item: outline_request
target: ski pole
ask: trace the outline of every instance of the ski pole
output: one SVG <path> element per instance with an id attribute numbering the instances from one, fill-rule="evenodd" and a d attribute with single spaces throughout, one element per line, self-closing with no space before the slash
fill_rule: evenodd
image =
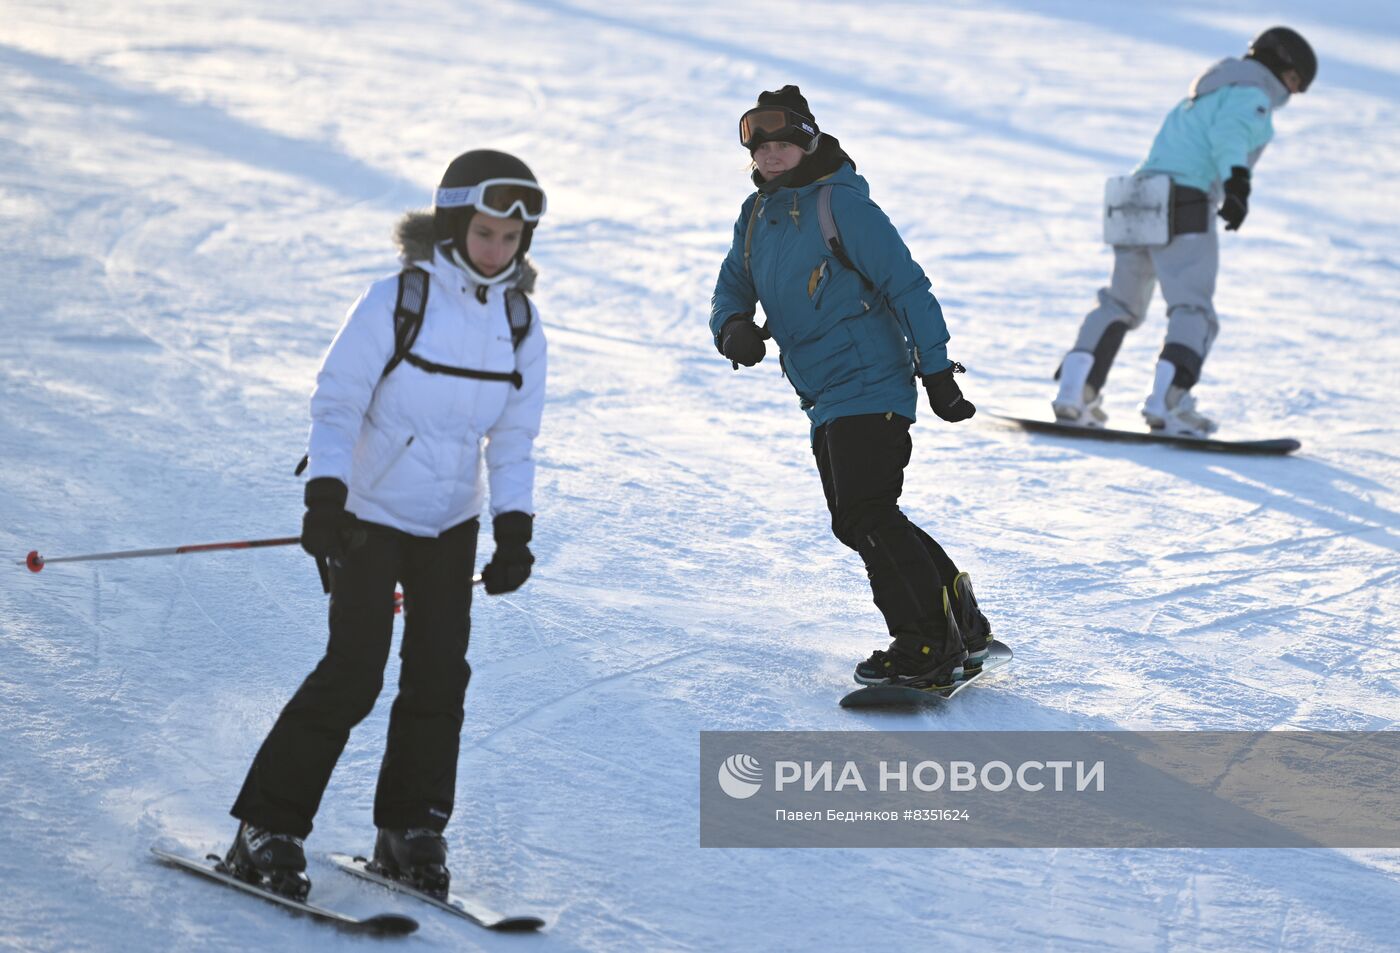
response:
<path id="1" fill-rule="evenodd" d="M 289 537 L 187 545 L 171 547 L 110 552 L 51 558 L 42 557 L 37 551 L 30 551 L 23 563 L 31 572 L 38 573 L 48 564 L 54 563 L 107 560 L 186 554 L 191 553 L 291 545 L 301 542 L 299 536 Z"/>

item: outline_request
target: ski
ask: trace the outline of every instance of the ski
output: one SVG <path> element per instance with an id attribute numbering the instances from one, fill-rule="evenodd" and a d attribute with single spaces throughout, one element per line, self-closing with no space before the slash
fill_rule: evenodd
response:
<path id="1" fill-rule="evenodd" d="M 311 903 L 290 898 L 255 884 L 248 883 L 233 876 L 225 867 L 219 855 L 209 854 L 202 860 L 152 847 L 152 853 L 163 862 L 203 876 L 213 881 L 236 888 L 294 911 L 305 914 L 350 931 L 387 936 L 407 935 L 418 929 L 417 921 L 407 916 L 389 913 L 360 918 Z"/>
<path id="2" fill-rule="evenodd" d="M 409 884 L 371 869 L 367 858 L 332 852 L 328 857 L 336 866 L 347 873 L 408 895 L 490 930 L 504 932 L 526 932 L 540 930 L 546 923 L 536 916 L 501 914 L 479 902 L 451 892 L 443 900 L 422 891 Z"/>
<path id="3" fill-rule="evenodd" d="M 841 699 L 840 704 L 842 708 L 910 708 L 935 706 L 954 697 L 968 687 L 1009 663 L 1014 656 L 1010 647 L 996 640 L 988 642 L 988 654 L 980 671 L 950 687 L 941 689 L 923 689 L 900 685 L 878 685 L 866 686 L 849 693 Z"/>
<path id="4" fill-rule="evenodd" d="M 992 413 L 993 417 L 1016 425 L 1031 432 L 1115 442 L 1148 443 L 1160 443 L 1191 450 L 1260 455 L 1287 455 L 1301 448 L 1301 442 L 1292 438 L 1279 438 L 1252 440 L 1228 440 L 1157 434 L 1145 431 L 1133 431 L 1091 427 Z"/>

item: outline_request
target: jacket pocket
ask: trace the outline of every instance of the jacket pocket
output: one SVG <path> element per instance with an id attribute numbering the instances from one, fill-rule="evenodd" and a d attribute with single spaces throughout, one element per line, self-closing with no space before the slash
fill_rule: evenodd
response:
<path id="1" fill-rule="evenodd" d="M 807 285 L 809 298 L 814 308 L 819 310 L 821 306 L 821 301 L 830 282 L 832 270 L 829 259 L 823 258 L 810 274 Z"/>
<path id="2" fill-rule="evenodd" d="M 862 363 L 852 336 L 843 321 L 814 341 L 795 346 L 786 357 L 786 373 L 801 397 L 815 404 L 819 401 L 828 404 L 845 400 L 858 395 L 861 389 Z"/>
<path id="3" fill-rule="evenodd" d="M 800 399 L 803 410 L 815 404 L 815 397 L 808 392 L 802 379 L 795 371 L 792 364 L 786 358 L 784 354 L 780 349 L 779 354 L 780 368 L 784 376 L 789 380 Z"/>
<path id="4" fill-rule="evenodd" d="M 410 434 L 405 441 L 394 448 L 381 468 L 369 485 L 370 490 L 377 488 L 403 457 L 414 442 L 415 436 Z"/>

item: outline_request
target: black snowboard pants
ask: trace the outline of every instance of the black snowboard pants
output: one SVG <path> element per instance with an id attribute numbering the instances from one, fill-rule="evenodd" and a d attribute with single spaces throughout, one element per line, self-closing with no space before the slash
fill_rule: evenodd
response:
<path id="1" fill-rule="evenodd" d="M 422 827 L 442 832 L 452 812 L 465 691 L 471 674 L 466 655 L 469 637 L 472 587 L 479 522 L 475 517 L 433 538 L 416 537 L 389 527 L 360 521 L 355 526 L 365 539 L 332 567 L 328 646 L 325 655 L 284 708 L 254 760 L 230 814 L 255 826 L 304 838 L 309 834 L 324 791 L 353 727 L 370 713 L 380 692 L 393 634 L 395 584 L 401 582 L 405 600 L 399 690 L 390 713 L 387 744 L 379 775 L 374 806 L 375 827 L 399 829 Z"/>
<path id="2" fill-rule="evenodd" d="M 883 615 L 892 637 L 898 629 L 943 618 L 941 588 L 951 584 L 959 571 L 941 546 L 902 512 L 898 505 L 905 469 L 911 457 L 910 419 L 894 414 L 870 414 L 838 418 L 817 428 L 813 437 L 813 450 L 832 520 L 832 530 L 837 539 L 858 552 L 865 564 L 875 604 Z"/>

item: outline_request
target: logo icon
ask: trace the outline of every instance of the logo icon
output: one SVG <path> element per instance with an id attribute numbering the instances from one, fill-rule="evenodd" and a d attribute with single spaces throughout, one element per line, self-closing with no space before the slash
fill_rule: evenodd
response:
<path id="1" fill-rule="evenodd" d="M 736 799 L 746 799 L 757 793 L 761 787 L 762 773 L 761 766 L 755 758 L 745 753 L 729 756 L 722 764 L 718 773 L 718 780 L 721 788 L 726 795 Z"/>

